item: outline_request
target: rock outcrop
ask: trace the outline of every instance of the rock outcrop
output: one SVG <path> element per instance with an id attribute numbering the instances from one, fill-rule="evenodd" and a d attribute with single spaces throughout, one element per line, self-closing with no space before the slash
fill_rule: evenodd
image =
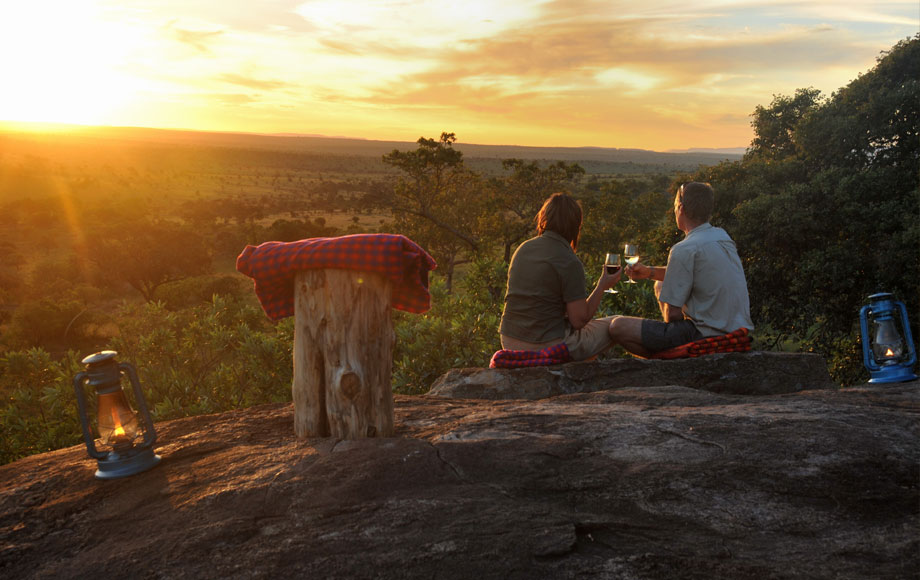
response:
<path id="1" fill-rule="evenodd" d="M 790 393 L 806 389 L 832 388 L 833 384 L 823 358 L 816 354 L 756 352 L 715 354 L 703 357 L 668 360 L 616 359 L 576 363 L 555 366 L 512 369 L 466 368 L 451 370 L 437 380 L 428 394 L 435 397 L 489 399 L 539 399 L 558 395 L 605 390 L 639 385 L 646 386 L 680 385 L 718 393 L 758 395 Z"/>
<path id="2" fill-rule="evenodd" d="M 786 394 L 734 395 L 674 384 L 651 386 L 636 383 L 613 389 L 529 400 L 481 400 L 396 396 L 396 437 L 364 440 L 295 439 L 291 404 L 279 404 L 158 424 L 160 465 L 143 474 L 104 482 L 93 479 L 94 463 L 80 446 L 26 458 L 0 468 L 0 578 L 254 578 L 633 579 L 908 578 L 920 571 L 920 382 L 817 390 L 798 383 Z"/>

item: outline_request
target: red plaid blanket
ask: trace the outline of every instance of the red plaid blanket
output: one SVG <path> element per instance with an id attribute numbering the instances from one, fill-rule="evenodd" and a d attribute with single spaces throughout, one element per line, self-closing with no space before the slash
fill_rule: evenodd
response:
<path id="1" fill-rule="evenodd" d="M 436 262 L 426 251 L 405 236 L 393 234 L 358 234 L 332 238 L 314 238 L 293 242 L 268 242 L 255 246 L 247 246 L 237 258 L 236 266 L 238 271 L 254 279 L 255 291 L 265 313 L 274 321 L 294 314 L 294 275 L 299 270 L 331 268 L 375 273 L 389 277 L 392 283 L 391 307 L 414 313 L 426 312 L 430 307 L 430 296 L 428 290 L 428 272 L 436 268 Z"/>
<path id="2" fill-rule="evenodd" d="M 724 335 L 705 338 L 659 352 L 649 357 L 653 359 L 668 359 L 694 357 L 715 353 L 730 352 L 743 352 L 750 351 L 751 338 L 748 329 L 742 328 Z"/>
<path id="3" fill-rule="evenodd" d="M 489 368 L 516 368 L 532 366 L 544 366 L 567 363 L 573 360 L 565 343 L 560 343 L 537 351 L 511 350 L 503 349 L 494 353 L 489 364 Z"/>

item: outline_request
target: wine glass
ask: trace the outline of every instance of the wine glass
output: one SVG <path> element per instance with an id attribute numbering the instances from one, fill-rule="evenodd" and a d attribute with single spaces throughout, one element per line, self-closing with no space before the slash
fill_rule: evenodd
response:
<path id="1" fill-rule="evenodd" d="M 624 254 L 626 258 L 626 263 L 631 266 L 632 266 L 639 262 L 640 258 L 638 254 L 638 250 L 636 245 L 630 244 L 626 244 L 624 250 Z M 636 284 L 636 282 L 632 278 L 628 278 L 628 283 Z"/>
<path id="2" fill-rule="evenodd" d="M 606 268 L 606 274 L 611 275 L 615 274 L 621 269 L 620 255 L 615 253 L 607 253 L 605 259 L 604 267 Z M 608 287 L 604 292 L 613 294 L 618 293 L 618 291 Z"/>

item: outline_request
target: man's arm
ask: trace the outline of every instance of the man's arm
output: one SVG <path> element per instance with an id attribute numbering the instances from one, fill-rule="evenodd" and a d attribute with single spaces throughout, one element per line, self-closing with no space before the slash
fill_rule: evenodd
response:
<path id="1" fill-rule="evenodd" d="M 648 266 L 640 262 L 634 265 L 626 267 L 625 272 L 629 277 L 635 280 L 648 279 L 659 281 L 663 281 L 668 267 L 654 266 Z"/>
<path id="2" fill-rule="evenodd" d="M 669 323 L 684 320 L 685 317 L 681 308 L 667 303 L 662 303 L 661 308 L 664 321 Z"/>

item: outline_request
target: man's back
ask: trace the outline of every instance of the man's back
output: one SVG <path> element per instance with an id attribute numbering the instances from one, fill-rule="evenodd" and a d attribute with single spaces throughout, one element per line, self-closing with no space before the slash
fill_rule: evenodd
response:
<path id="1" fill-rule="evenodd" d="M 742 266 L 735 244 L 724 230 L 706 223 L 693 229 L 684 240 L 672 247 L 659 299 L 669 304 L 683 305 L 684 314 L 693 321 L 703 336 L 714 336 L 727 333 L 742 327 L 753 329 L 750 313 L 749 296 Z"/>

